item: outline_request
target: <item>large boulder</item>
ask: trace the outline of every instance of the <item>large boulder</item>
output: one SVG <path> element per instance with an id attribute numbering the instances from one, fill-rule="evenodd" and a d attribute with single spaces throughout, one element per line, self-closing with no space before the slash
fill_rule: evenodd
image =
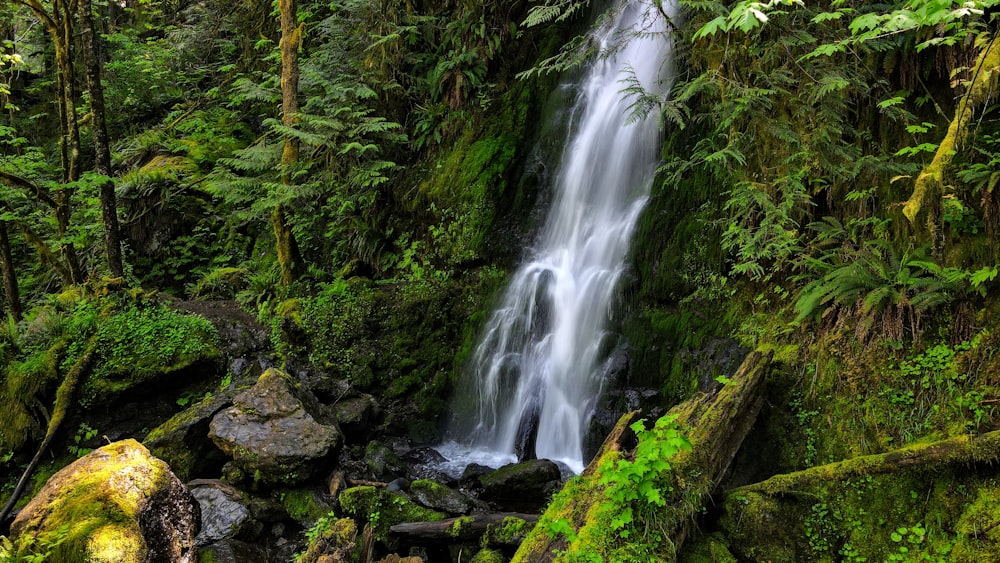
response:
<path id="1" fill-rule="evenodd" d="M 561 482 L 561 474 L 559 468 L 554 462 L 542 458 L 518 463 L 505 465 L 494 471 L 479 477 L 479 482 L 482 487 L 481 498 L 503 509 L 527 512 L 533 512 L 539 510 L 547 504 L 551 495 L 557 490 Z"/>
<path id="2" fill-rule="evenodd" d="M 343 442 L 343 437 L 334 420 L 322 424 L 313 415 L 319 409 L 316 401 L 286 374 L 271 367 L 263 373 L 254 386 L 233 399 L 233 406 L 218 413 L 211 421 L 209 435 L 216 445 L 234 460 L 236 465 L 257 482 L 273 484 L 293 484 L 306 480 L 321 464 L 316 462 L 331 455 Z"/>
<path id="3" fill-rule="evenodd" d="M 33 536 L 38 546 L 51 545 L 51 550 L 45 560 L 54 562 L 127 563 L 194 563 L 197 559 L 195 540 L 199 523 L 199 510 L 197 502 L 164 462 L 152 456 L 144 446 L 132 439 L 109 444 L 92 452 L 54 474 L 18 515 L 11 526 L 11 537 L 15 544 L 25 541 L 24 536 Z"/>

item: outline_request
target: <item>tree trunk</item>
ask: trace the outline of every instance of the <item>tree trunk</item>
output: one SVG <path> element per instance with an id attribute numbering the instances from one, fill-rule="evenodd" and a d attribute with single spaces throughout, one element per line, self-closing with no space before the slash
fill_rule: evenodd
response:
<path id="1" fill-rule="evenodd" d="M 114 184 L 111 178 L 111 158 L 106 123 L 105 103 L 101 78 L 101 58 L 99 54 L 93 17 L 91 0 L 77 0 L 81 30 L 81 42 L 86 69 L 86 76 L 91 108 L 92 131 L 95 159 L 94 170 L 100 175 L 107 177 L 100 187 L 100 198 L 103 222 L 105 230 L 105 249 L 110 273 L 113 278 L 122 278 L 124 274 L 121 253 L 120 233 Z"/>
<path id="2" fill-rule="evenodd" d="M 707 394 L 701 394 L 674 407 L 667 414 L 677 416 L 676 421 L 692 446 L 691 452 L 683 451 L 670 460 L 669 478 L 674 482 L 666 506 L 659 510 L 658 521 L 669 553 L 659 554 L 666 560 L 675 560 L 696 516 L 727 473 L 729 466 L 754 423 L 764 401 L 764 380 L 770 369 L 770 355 L 754 352 L 748 356 L 730 382 Z M 595 458 L 572 485 L 573 495 L 561 498 L 567 491 L 559 493 L 515 555 L 511 563 L 543 563 L 567 560 L 568 554 L 592 552 L 605 558 L 621 539 L 616 536 L 601 509 L 607 501 L 601 481 L 601 461 L 615 459 L 608 454 L 629 448 L 630 432 L 628 427 L 637 414 L 631 412 L 620 421 Z M 561 520 L 572 529 L 574 539 L 571 543 L 564 534 L 551 535 L 552 524 Z"/>
<path id="3" fill-rule="evenodd" d="M 538 515 L 534 514 L 512 513 L 492 513 L 453 518 L 432 522 L 418 522 L 398 524 L 390 527 L 390 535 L 412 544 L 436 545 L 452 543 L 466 543 L 472 541 L 476 541 L 488 532 L 490 528 L 512 522 L 506 518 L 514 518 L 531 524 L 538 520 Z"/>
<path id="4" fill-rule="evenodd" d="M 8 221 L 0 221 L 0 269 L 2 273 L 4 288 L 9 310 L 16 322 L 22 320 L 22 310 L 20 302 L 18 285 L 9 240 Z"/>
<path id="5" fill-rule="evenodd" d="M 281 38 L 280 42 L 281 64 L 282 122 L 285 126 L 291 127 L 297 124 L 299 108 L 298 97 L 299 68 L 298 63 L 298 53 L 301 43 L 302 27 L 297 25 L 297 9 L 295 0 L 280 0 L 279 5 L 281 24 Z M 300 268 L 301 261 L 293 233 L 287 221 L 287 209 L 280 204 L 272 211 L 272 225 L 276 241 L 277 256 L 281 272 L 280 284 L 287 286 L 293 282 Z M 281 162 L 281 184 L 283 189 L 292 190 L 294 181 L 290 170 L 298 160 L 299 152 L 298 140 L 290 136 L 285 136 Z"/>
<path id="6" fill-rule="evenodd" d="M 62 186 L 55 195 L 56 206 L 54 212 L 57 225 L 57 234 L 61 238 L 62 252 L 70 277 L 71 283 L 83 283 L 84 276 L 73 243 L 65 238 L 69 228 L 72 211 L 71 206 L 71 188 L 66 185 L 78 180 L 80 176 L 80 143 L 75 104 L 74 74 L 71 50 L 73 43 L 72 10 L 66 0 L 53 0 L 51 13 L 46 10 L 39 0 L 21 0 L 35 15 L 42 22 L 53 41 L 57 70 L 58 112 L 60 123 L 60 146 L 62 166 Z"/>

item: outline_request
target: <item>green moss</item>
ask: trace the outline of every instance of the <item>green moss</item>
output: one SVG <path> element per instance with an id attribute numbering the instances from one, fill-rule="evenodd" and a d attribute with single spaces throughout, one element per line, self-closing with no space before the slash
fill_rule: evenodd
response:
<path id="1" fill-rule="evenodd" d="M 279 496 L 282 505 L 286 510 L 291 518 L 304 525 L 309 526 L 328 514 L 332 507 L 324 503 L 318 501 L 315 492 L 307 489 L 294 489 L 281 492 Z"/>
<path id="2" fill-rule="evenodd" d="M 482 549 L 472 558 L 471 563 L 505 563 L 506 560 L 500 552 L 489 549 Z"/>
<path id="3" fill-rule="evenodd" d="M 492 546 L 507 546 L 520 544 L 530 529 L 526 521 L 520 518 L 512 516 L 507 516 L 498 524 L 489 525 L 486 532 L 481 539 L 481 544 L 484 548 Z"/>
<path id="4" fill-rule="evenodd" d="M 366 521 L 372 526 L 376 539 L 383 542 L 387 540 L 389 527 L 396 524 L 406 522 L 415 522 L 436 521 L 445 518 L 444 514 L 424 508 L 404 498 L 383 489 L 367 486 L 361 486 L 345 490 L 339 497 L 340 506 L 344 513 L 360 521 Z"/>
<path id="5" fill-rule="evenodd" d="M 737 559 L 732 554 L 724 537 L 719 533 L 708 535 L 698 535 L 686 542 L 683 551 L 678 559 L 679 563 L 737 563 Z"/>
<path id="6" fill-rule="evenodd" d="M 356 523 L 352 519 L 346 518 L 333 519 L 325 517 L 318 520 L 315 526 L 305 533 L 309 541 L 305 552 L 295 558 L 296 563 L 314 563 L 324 556 L 330 556 L 336 561 L 356 561 L 360 554 L 360 546 L 356 541 L 358 531 Z"/>
<path id="7" fill-rule="evenodd" d="M 219 356 L 218 335 L 209 321 L 199 316 L 181 313 L 161 306 L 133 308 L 114 315 L 100 323 L 96 337 L 96 352 L 98 359 L 90 376 L 84 385 L 82 393 L 84 402 L 110 399 L 125 391 L 147 383 L 162 375 L 173 373 L 200 362 L 213 361 Z"/>
<path id="8" fill-rule="evenodd" d="M 471 516 L 464 516 L 455 519 L 449 531 L 449 535 L 455 538 L 460 537 L 465 530 L 471 525 L 474 520 Z"/>

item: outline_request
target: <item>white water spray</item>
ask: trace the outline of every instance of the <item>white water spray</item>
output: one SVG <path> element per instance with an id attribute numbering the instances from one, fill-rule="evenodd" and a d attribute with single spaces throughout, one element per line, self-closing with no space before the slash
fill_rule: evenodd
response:
<path id="1" fill-rule="evenodd" d="M 448 458 L 465 449 L 467 459 L 482 459 L 485 452 L 500 464 L 514 459 L 515 445 L 538 432 L 534 450 L 537 457 L 561 461 L 578 473 L 584 466 L 583 442 L 601 387 L 602 342 L 616 284 L 622 272 L 634 227 L 648 195 L 658 159 L 659 131 L 656 115 L 630 121 L 629 97 L 622 91 L 636 79 L 648 93 L 661 93 L 666 91 L 670 46 L 666 33 L 667 22 L 650 0 L 625 1 L 614 20 L 593 34 L 603 51 L 624 39 L 612 56 L 596 59 L 584 73 L 570 119 L 569 136 L 555 177 L 554 198 L 536 252 L 515 274 L 498 308 L 492 313 L 466 375 L 472 378 L 479 395 L 465 400 L 476 401 L 472 420 L 458 420 L 451 433 L 460 441 L 441 450 Z M 663 10 L 675 9 L 664 1 Z"/>

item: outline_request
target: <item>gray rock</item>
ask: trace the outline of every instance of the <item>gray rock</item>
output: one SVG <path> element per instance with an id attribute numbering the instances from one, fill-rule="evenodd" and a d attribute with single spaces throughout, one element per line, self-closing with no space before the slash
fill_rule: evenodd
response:
<path id="1" fill-rule="evenodd" d="M 332 407 L 333 413 L 345 436 L 347 443 L 363 443 L 368 440 L 375 419 L 378 413 L 378 405 L 374 397 L 365 393 L 356 397 L 346 398 L 337 401 Z"/>
<path id="2" fill-rule="evenodd" d="M 466 495 L 430 480 L 419 480 L 411 482 L 409 492 L 411 497 L 423 506 L 455 515 L 461 515 L 468 514 L 477 508 L 484 509 L 485 507 Z"/>
<path id="3" fill-rule="evenodd" d="M 300 388 L 285 374 L 272 367 L 264 372 L 252 388 L 236 396 L 231 407 L 220 412 L 211 420 L 209 436 L 220 449 L 232 458 L 234 462 L 256 481 L 272 484 L 292 484 L 304 481 L 322 464 L 315 463 L 329 456 L 343 443 L 343 436 L 335 424 L 322 424 L 310 413 L 318 409 L 316 401 Z"/>
<path id="4" fill-rule="evenodd" d="M 192 483 L 192 494 L 198 502 L 201 510 L 201 530 L 196 539 L 197 546 L 206 546 L 224 539 L 238 538 L 250 539 L 259 532 L 261 525 L 253 518 L 246 495 L 240 491 L 220 481 L 203 480 Z"/>
<path id="5" fill-rule="evenodd" d="M 179 479 L 186 480 L 196 475 L 213 474 L 225 460 L 222 454 L 207 437 L 211 419 L 219 412 L 230 405 L 237 392 L 233 390 L 224 390 L 204 399 L 175 415 L 149 433 L 142 442 L 153 455 L 167 462 Z"/>

